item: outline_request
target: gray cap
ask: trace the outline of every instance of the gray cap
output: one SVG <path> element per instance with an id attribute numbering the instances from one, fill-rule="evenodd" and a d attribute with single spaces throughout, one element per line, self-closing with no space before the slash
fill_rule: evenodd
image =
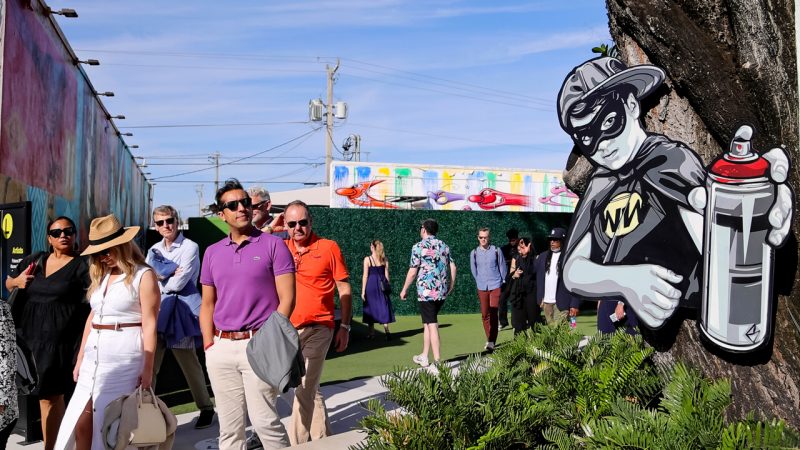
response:
<path id="1" fill-rule="evenodd" d="M 592 95 L 604 93 L 619 85 L 626 84 L 633 86 L 636 90 L 636 98 L 640 99 L 648 95 L 658 88 L 665 78 L 665 73 L 661 68 L 651 65 L 639 65 L 628 68 L 622 61 L 611 57 L 600 57 L 586 62 L 573 69 L 566 78 L 559 93 L 558 100 L 558 112 L 561 128 L 568 130 L 568 120 L 572 107 Z"/>
<path id="2" fill-rule="evenodd" d="M 553 240 L 551 239 L 564 240 L 566 237 L 566 231 L 565 229 L 560 227 L 555 227 L 557 228 L 553 228 L 547 238 Z"/>

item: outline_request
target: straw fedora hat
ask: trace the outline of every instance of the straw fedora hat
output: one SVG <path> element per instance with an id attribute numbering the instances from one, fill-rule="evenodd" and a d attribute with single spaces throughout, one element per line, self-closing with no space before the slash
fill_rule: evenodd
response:
<path id="1" fill-rule="evenodd" d="M 137 226 L 124 228 L 112 213 L 111 215 L 96 218 L 92 220 L 89 231 L 89 246 L 80 255 L 90 255 L 115 246 L 131 241 L 138 233 L 141 227 Z"/>

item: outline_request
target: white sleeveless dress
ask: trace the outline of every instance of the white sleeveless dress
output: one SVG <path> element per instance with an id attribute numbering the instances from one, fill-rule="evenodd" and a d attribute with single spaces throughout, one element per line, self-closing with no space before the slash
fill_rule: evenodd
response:
<path id="1" fill-rule="evenodd" d="M 127 327 L 116 330 L 101 330 L 91 328 L 85 347 L 76 388 L 67 408 L 56 439 L 55 449 L 65 449 L 70 450 L 75 448 L 74 428 L 88 401 L 93 400 L 93 424 L 92 449 L 104 449 L 101 433 L 105 407 L 119 396 L 131 394 L 138 385 L 138 380 L 144 365 L 144 357 L 142 331 L 142 327 Z M 139 291 L 142 275 L 151 268 L 141 265 L 135 273 L 131 285 L 125 284 L 123 275 L 108 286 L 109 275 L 105 276 L 100 286 L 91 296 L 90 303 L 93 313 L 93 323 L 112 325 L 116 323 L 140 323 L 142 319 Z"/>

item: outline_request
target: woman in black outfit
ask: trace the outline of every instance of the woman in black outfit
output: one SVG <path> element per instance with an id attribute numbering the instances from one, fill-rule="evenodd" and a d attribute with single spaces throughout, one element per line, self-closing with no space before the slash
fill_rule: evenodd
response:
<path id="1" fill-rule="evenodd" d="M 536 299 L 536 280 L 534 268 L 535 255 L 530 238 L 524 237 L 519 239 L 517 248 L 519 253 L 512 259 L 510 270 L 512 284 L 509 288 L 509 301 L 511 305 L 511 320 L 515 335 L 520 333 L 537 323 L 541 322 L 541 309 Z"/>
<path id="2" fill-rule="evenodd" d="M 78 348 L 89 311 L 89 305 L 85 298 L 89 282 L 88 265 L 86 259 L 78 255 L 76 243 L 76 226 L 72 220 L 62 216 L 50 222 L 47 227 L 47 237 L 51 253 L 35 253 L 23 259 L 6 281 L 6 289 L 21 288 L 12 312 L 19 335 L 31 351 L 35 360 L 39 381 L 32 394 L 39 396 L 45 450 L 53 449 L 59 427 L 65 411 L 65 394 L 70 394 L 74 388 L 73 371 Z"/>

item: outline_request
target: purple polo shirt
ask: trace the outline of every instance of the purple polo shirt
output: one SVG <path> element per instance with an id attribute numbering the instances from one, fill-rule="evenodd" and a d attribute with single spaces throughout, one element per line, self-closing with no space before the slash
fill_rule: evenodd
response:
<path id="1" fill-rule="evenodd" d="M 275 276 L 295 272 L 294 262 L 288 249 L 280 238 L 254 229 L 248 238 L 239 245 L 232 241 L 229 236 L 207 248 L 204 255 L 200 277 L 201 284 L 215 287 L 217 296 L 213 317 L 214 324 L 217 330 L 235 331 L 259 328 L 276 309 L 279 303 L 275 282 Z"/>

